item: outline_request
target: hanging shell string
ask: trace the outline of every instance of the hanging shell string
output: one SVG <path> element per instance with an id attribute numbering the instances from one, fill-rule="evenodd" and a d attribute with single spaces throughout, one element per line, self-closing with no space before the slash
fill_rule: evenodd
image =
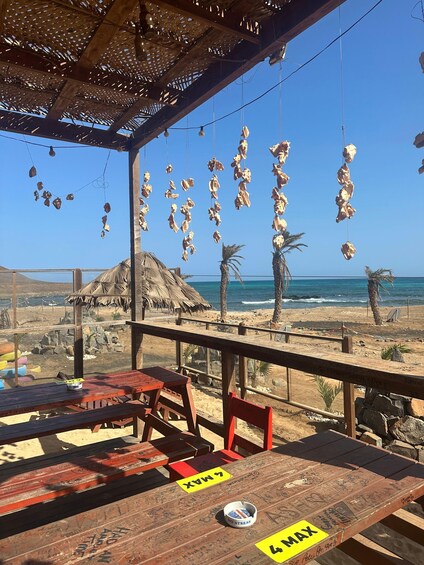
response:
<path id="1" fill-rule="evenodd" d="M 101 238 L 104 238 L 106 234 L 110 231 L 110 226 L 108 222 L 108 215 L 111 210 L 111 204 L 107 201 L 106 190 L 107 183 L 106 182 L 106 172 L 108 167 L 111 151 L 109 149 L 106 160 L 101 179 L 101 186 L 103 190 L 103 199 L 104 203 L 103 208 L 104 214 L 101 219 L 102 223 L 102 229 L 100 234 Z"/>
<path id="2" fill-rule="evenodd" d="M 224 166 L 216 157 L 216 136 L 215 113 L 215 97 L 213 97 L 212 108 L 213 115 L 212 140 L 213 157 L 208 162 L 207 166 L 212 175 L 209 182 L 209 188 L 211 200 L 211 204 L 208 211 L 209 220 L 215 222 L 216 228 L 221 224 L 221 215 L 220 217 L 221 206 L 218 200 L 218 192 L 220 185 L 217 173 L 224 170 Z M 222 239 L 220 232 L 216 229 L 212 235 L 213 240 L 217 243 Z"/>

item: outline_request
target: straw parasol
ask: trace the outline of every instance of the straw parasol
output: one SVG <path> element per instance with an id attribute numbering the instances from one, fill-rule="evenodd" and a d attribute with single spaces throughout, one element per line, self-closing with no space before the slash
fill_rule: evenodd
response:
<path id="1" fill-rule="evenodd" d="M 203 299 L 199 293 L 179 276 L 170 270 L 151 253 L 142 252 L 143 277 L 142 281 L 143 289 L 143 309 L 153 307 L 163 307 L 187 313 L 210 309 L 211 305 Z M 130 284 L 131 278 L 130 259 L 127 259 L 116 266 L 106 271 L 73 295 L 68 296 L 67 299 L 70 303 L 92 307 L 114 305 L 126 311 L 131 307 L 131 294 Z"/>

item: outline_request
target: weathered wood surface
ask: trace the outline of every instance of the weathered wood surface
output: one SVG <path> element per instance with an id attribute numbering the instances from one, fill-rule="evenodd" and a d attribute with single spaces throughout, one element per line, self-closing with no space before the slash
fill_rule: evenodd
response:
<path id="1" fill-rule="evenodd" d="M 165 465 L 173 461 L 207 453 L 212 449 L 210 443 L 188 432 L 180 432 L 168 437 L 157 439 L 150 442 L 143 442 L 96 454 L 80 456 L 77 451 L 68 457 L 59 457 L 59 463 L 49 465 L 28 471 L 24 468 L 21 473 L 19 466 L 13 466 L 0 469 L 0 512 L 3 513 L 22 508 L 41 502 L 53 499 L 72 493 Z"/>
<path id="2" fill-rule="evenodd" d="M 176 340 L 222 351 L 228 351 L 234 354 L 269 362 L 278 365 L 347 382 L 424 399 L 424 376 L 422 367 L 418 367 L 406 364 L 388 363 L 384 361 L 367 359 L 353 355 L 348 355 L 342 352 L 326 352 L 318 348 L 312 352 L 298 344 L 267 342 L 257 342 L 253 336 L 230 335 L 222 332 L 202 330 L 200 334 L 197 329 L 193 329 L 157 322 L 145 322 L 126 322 L 143 333 L 167 339 Z"/>
<path id="3" fill-rule="evenodd" d="M 124 403 L 111 405 L 91 410 L 83 410 L 75 413 L 29 421 L 0 427 L 0 445 L 23 441 L 37 437 L 37 438 L 82 428 L 92 427 L 98 424 L 110 423 L 119 420 L 137 417 L 144 419 L 146 415 L 151 410 L 138 401 L 130 401 Z"/>
<path id="4" fill-rule="evenodd" d="M 85 378 L 82 390 L 69 391 L 65 383 L 57 383 L 36 385 L 11 389 L 2 392 L 0 396 L 0 417 L 65 406 L 121 396 L 157 390 L 163 387 L 163 382 L 138 371 L 130 371 L 100 375 Z"/>
<path id="5" fill-rule="evenodd" d="M 233 476 L 231 480 L 192 494 L 186 493 L 175 483 L 56 522 L 5 539 L 0 542 L 0 554 L 6 564 L 20 564 L 38 561 L 59 564 L 87 562 L 192 565 L 240 564 L 247 565 L 269 564 L 270 560 L 255 547 L 255 543 L 303 519 L 328 533 L 328 537 L 287 562 L 296 565 L 305 564 L 420 496 L 424 493 L 424 465 L 384 451 L 334 432 L 327 432 L 229 464 L 225 467 Z M 258 518 L 256 524 L 250 528 L 236 530 L 223 524 L 222 509 L 227 502 L 246 499 L 258 506 Z"/>

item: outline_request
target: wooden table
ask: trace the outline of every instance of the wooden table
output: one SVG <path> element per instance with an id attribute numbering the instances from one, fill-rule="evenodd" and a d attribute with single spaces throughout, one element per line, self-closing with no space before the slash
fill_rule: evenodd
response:
<path id="1" fill-rule="evenodd" d="M 81 562 L 122 564 L 177 565 L 254 565 L 273 563 L 272 559 L 255 545 L 274 534 L 280 533 L 267 547 L 281 562 L 299 565 L 310 561 L 424 494 L 424 465 L 333 432 L 325 432 L 224 466 L 233 478 L 191 494 L 175 483 L 24 532 L 0 541 L 0 553 L 4 564 L 20 564 L 32 562 L 47 562 L 51 565 Z M 248 500 L 258 508 L 258 518 L 253 526 L 243 529 L 234 529 L 226 525 L 222 516 L 222 508 L 233 500 Z M 294 548 L 299 553 L 282 562 Z M 314 537 L 319 529 L 324 533 L 325 538 Z M 310 537 L 313 545 L 303 550 Z M 283 531 L 294 525 L 292 534 Z M 295 526 L 305 519 L 309 524 Z"/>
<path id="2" fill-rule="evenodd" d="M 69 391 L 65 383 L 61 382 L 20 387 L 6 390 L 0 393 L 0 418 L 7 416 L 60 407 L 108 399 L 120 396 L 129 395 L 136 396 L 148 391 L 158 391 L 163 388 L 164 382 L 147 375 L 140 371 L 130 371 L 103 375 L 90 376 L 85 378 L 82 390 Z"/>

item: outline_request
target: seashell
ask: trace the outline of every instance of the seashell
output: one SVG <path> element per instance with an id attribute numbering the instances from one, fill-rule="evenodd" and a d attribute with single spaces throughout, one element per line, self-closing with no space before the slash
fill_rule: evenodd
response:
<path id="1" fill-rule="evenodd" d="M 143 184 L 141 190 L 141 194 L 147 199 L 152 191 L 152 185 L 148 184 Z"/>
<path id="2" fill-rule="evenodd" d="M 110 232 L 110 228 L 109 224 L 105 223 L 107 224 L 104 224 L 103 228 L 106 232 Z"/>
<path id="3" fill-rule="evenodd" d="M 42 196 L 44 199 L 50 199 L 52 196 L 52 194 L 48 191 L 44 190 L 46 191 L 43 191 Z"/>
<path id="4" fill-rule="evenodd" d="M 343 255 L 346 260 L 350 260 L 355 255 L 356 251 L 356 250 L 355 246 L 350 242 L 348 241 L 341 246 L 341 251 Z"/>
<path id="5" fill-rule="evenodd" d="M 343 156 L 345 160 L 346 164 L 352 162 L 357 152 L 357 148 L 354 144 L 350 144 L 343 148 Z"/>
<path id="6" fill-rule="evenodd" d="M 62 200 L 58 197 L 54 199 L 52 203 L 55 208 L 59 210 L 60 209 L 62 204 Z"/>
<path id="7" fill-rule="evenodd" d="M 269 148 L 270 151 L 274 157 L 277 157 L 278 161 L 280 164 L 284 164 L 288 156 L 290 148 L 290 142 L 288 141 L 283 141 L 279 143 L 274 145 Z"/>
<path id="8" fill-rule="evenodd" d="M 194 180 L 193 178 L 189 178 L 188 177 L 187 182 L 189 186 L 190 187 L 194 187 Z"/>
<path id="9" fill-rule="evenodd" d="M 106 214 L 107 214 L 111 212 L 111 206 L 109 202 L 106 202 L 104 205 L 104 210 Z M 67 198 L 68 200 L 68 197 Z"/>
<path id="10" fill-rule="evenodd" d="M 50 205 L 50 200 L 49 198 L 45 198 L 44 203 L 45 206 L 49 207 Z"/>
<path id="11" fill-rule="evenodd" d="M 274 205 L 274 212 L 279 215 L 283 215 L 286 209 L 287 203 L 286 201 L 279 199 L 281 200 L 277 200 Z"/>
<path id="12" fill-rule="evenodd" d="M 233 176 L 234 180 L 238 180 L 238 179 L 243 177 L 243 173 L 242 169 L 238 164 L 235 168 L 234 166 Z"/>
<path id="13" fill-rule="evenodd" d="M 239 187 L 239 191 L 245 191 L 247 190 L 247 186 L 245 181 L 244 180 L 240 182 L 238 186 Z"/>
<path id="14" fill-rule="evenodd" d="M 278 201 L 280 197 L 280 193 L 279 191 L 275 186 L 272 190 L 271 198 L 275 201 Z"/>
<path id="15" fill-rule="evenodd" d="M 184 191 L 187 191 L 189 189 L 189 185 L 187 181 L 183 179 L 181 182 L 181 185 Z"/>
<path id="16" fill-rule="evenodd" d="M 186 250 L 184 250 L 182 255 L 182 259 L 187 262 L 188 260 L 188 254 Z"/>
<path id="17" fill-rule="evenodd" d="M 40 198 L 39 194 L 37 190 L 35 190 L 33 194 L 34 194 L 34 197 L 35 201 L 38 201 L 39 197 Z"/>
<path id="18" fill-rule="evenodd" d="M 237 167 L 240 163 L 242 158 L 240 154 L 238 154 L 234 156 L 233 161 L 231 164 L 231 167 Z"/>
<path id="19" fill-rule="evenodd" d="M 241 133 L 241 137 L 245 138 L 246 139 L 248 138 L 250 133 L 248 128 L 247 126 L 243 126 Z"/>
<path id="20" fill-rule="evenodd" d="M 103 224 L 106 224 L 107 220 L 107 215 L 103 215 L 105 216 L 102 216 L 101 220 Z"/>
<path id="21" fill-rule="evenodd" d="M 250 169 L 246 168 L 242 170 L 242 176 L 243 180 L 247 183 L 250 183 L 251 181 L 251 173 Z"/>
<path id="22" fill-rule="evenodd" d="M 29 177 L 32 178 L 36 176 L 37 175 L 37 171 L 35 167 L 36 166 L 32 166 L 29 171 Z"/>
<path id="23" fill-rule="evenodd" d="M 100 237 L 103 239 L 105 236 L 105 232 L 103 229 L 100 234 Z"/>
<path id="24" fill-rule="evenodd" d="M 350 176 L 350 172 L 349 168 L 347 164 L 343 164 L 340 168 L 337 173 L 337 180 L 340 185 L 345 185 L 351 182 Z"/>
<path id="25" fill-rule="evenodd" d="M 168 174 L 172 173 L 173 169 L 173 168 L 172 164 L 168 164 L 165 169 L 166 173 Z"/>
<path id="26" fill-rule="evenodd" d="M 172 190 L 176 190 L 176 187 L 172 179 L 171 181 L 170 179 L 169 184 L 169 189 Z"/>
<path id="27" fill-rule="evenodd" d="M 243 160 L 247 158 L 248 143 L 246 140 L 242 139 L 240 142 L 238 149 L 239 154 Z"/>
<path id="28" fill-rule="evenodd" d="M 243 201 L 241 195 L 241 193 L 239 192 L 236 197 L 234 203 L 237 210 L 239 210 L 243 205 Z"/>
<path id="29" fill-rule="evenodd" d="M 190 254 L 192 255 L 196 252 L 196 248 L 192 243 L 189 247 Z"/>
<path id="30" fill-rule="evenodd" d="M 220 243 L 219 242 L 222 238 L 220 232 L 216 230 L 213 234 L 213 238 L 216 243 Z"/>
<path id="31" fill-rule="evenodd" d="M 143 215 L 140 214 L 139 219 L 139 225 L 142 231 L 148 231 L 148 225 Z"/>
<path id="32" fill-rule="evenodd" d="M 356 211 L 349 203 L 345 203 L 339 208 L 339 212 L 336 221 L 338 223 L 344 219 L 353 217 Z"/>
<path id="33" fill-rule="evenodd" d="M 272 242 L 275 249 L 280 250 L 283 248 L 285 239 L 284 240 L 284 236 L 282 234 L 278 234 L 273 236 Z"/>
<path id="34" fill-rule="evenodd" d="M 176 224 L 175 219 L 173 214 L 171 212 L 171 214 L 168 219 L 169 225 L 169 226 L 175 233 L 179 231 L 179 226 Z"/>
<path id="35" fill-rule="evenodd" d="M 181 225 L 181 229 L 183 233 L 187 232 L 189 228 L 189 222 L 186 218 L 182 223 Z"/>
<path id="36" fill-rule="evenodd" d="M 214 208 L 217 212 L 221 211 L 221 206 L 219 202 L 217 200 L 214 204 Z"/>
<path id="37" fill-rule="evenodd" d="M 41 191 L 42 190 L 44 189 L 43 184 L 44 183 L 40 181 L 38 182 L 37 183 L 37 190 Z"/>
<path id="38" fill-rule="evenodd" d="M 177 206 L 176 204 L 172 204 L 171 207 L 171 213 L 174 214 L 175 214 L 177 210 Z"/>
<path id="39" fill-rule="evenodd" d="M 190 198 L 187 198 L 186 205 L 187 205 L 189 209 L 193 208 L 195 205 L 194 201 Z"/>
<path id="40" fill-rule="evenodd" d="M 145 172 L 144 175 L 144 179 L 143 177 L 144 183 L 148 183 L 150 179 L 150 172 Z"/>
<path id="41" fill-rule="evenodd" d="M 169 188 L 164 194 L 166 198 L 171 199 L 175 199 L 179 197 L 179 194 L 177 193 L 173 193 Z"/>
<path id="42" fill-rule="evenodd" d="M 75 200 L 74 199 L 74 194 L 70 193 L 66 196 L 66 200 L 71 201 Z"/>
<path id="43" fill-rule="evenodd" d="M 239 192 L 239 194 L 240 196 L 244 206 L 250 207 L 251 203 L 250 201 L 249 192 L 246 190 Z"/>
<path id="44" fill-rule="evenodd" d="M 286 230 L 287 228 L 287 222 L 283 219 L 281 218 L 277 215 L 275 215 L 274 218 L 272 225 L 272 228 L 276 231 L 282 232 Z"/>

